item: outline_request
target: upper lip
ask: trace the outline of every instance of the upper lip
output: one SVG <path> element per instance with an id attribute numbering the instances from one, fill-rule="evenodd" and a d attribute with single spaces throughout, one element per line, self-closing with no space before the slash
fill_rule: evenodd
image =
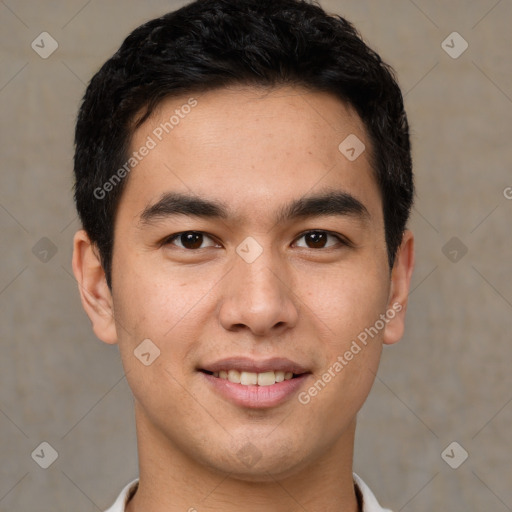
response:
<path id="1" fill-rule="evenodd" d="M 279 371 L 290 372 L 297 374 L 309 373 L 308 369 L 298 363 L 286 358 L 273 358 L 262 360 L 257 360 L 245 357 L 230 357 L 213 362 L 200 367 L 199 369 L 211 372 L 217 372 L 223 370 L 227 371 L 233 369 L 246 372 L 261 373 L 271 371 Z"/>

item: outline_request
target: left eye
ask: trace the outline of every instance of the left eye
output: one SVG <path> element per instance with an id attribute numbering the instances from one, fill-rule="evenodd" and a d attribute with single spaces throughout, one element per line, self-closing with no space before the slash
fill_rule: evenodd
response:
<path id="1" fill-rule="evenodd" d="M 200 249 L 205 238 L 213 241 L 211 238 L 201 232 L 193 231 L 188 231 L 186 232 L 178 233 L 166 239 L 164 243 L 166 244 L 170 244 L 177 240 L 181 243 L 181 245 L 175 244 L 182 248 L 187 249 Z M 213 243 L 209 246 L 214 246 L 217 244 Z"/>
<path id="2" fill-rule="evenodd" d="M 337 245 L 336 243 L 330 245 L 326 245 L 328 238 L 330 237 L 336 240 L 338 244 L 347 245 L 347 243 L 339 236 L 330 233 L 326 231 L 316 230 L 314 231 L 310 231 L 302 234 L 297 240 L 304 238 L 309 245 L 301 245 L 304 247 L 316 249 L 330 247 Z"/>

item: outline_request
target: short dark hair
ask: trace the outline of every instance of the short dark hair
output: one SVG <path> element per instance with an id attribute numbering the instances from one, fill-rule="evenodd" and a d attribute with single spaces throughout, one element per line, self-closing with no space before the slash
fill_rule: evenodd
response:
<path id="1" fill-rule="evenodd" d="M 404 109 L 402 95 L 391 67 L 382 61 L 379 55 L 365 44 L 355 28 L 341 16 L 327 14 L 318 4 L 303 0 L 197 0 L 175 11 L 141 25 L 126 38 L 119 49 L 91 79 L 84 96 L 76 122 L 74 167 L 75 179 L 75 201 L 82 225 L 98 249 L 108 284 L 110 288 L 115 215 L 126 179 L 119 181 L 105 193 L 104 185 L 127 160 L 132 135 L 164 98 L 207 91 L 235 85 L 251 85 L 271 88 L 286 85 L 300 86 L 309 90 L 330 93 L 354 107 L 364 124 L 372 146 L 371 162 L 382 197 L 388 260 L 391 269 L 410 213 L 414 193 L 408 121 Z"/>

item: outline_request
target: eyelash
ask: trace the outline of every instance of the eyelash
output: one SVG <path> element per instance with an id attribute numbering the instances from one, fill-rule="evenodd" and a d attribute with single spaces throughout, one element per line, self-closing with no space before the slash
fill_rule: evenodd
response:
<path id="1" fill-rule="evenodd" d="M 300 234 L 295 240 L 295 241 L 300 239 L 309 234 L 314 233 L 321 233 L 336 238 L 341 246 L 353 247 L 353 244 L 347 239 L 341 235 L 337 233 L 332 232 L 325 230 L 315 229 L 311 229 L 313 230 L 308 230 Z M 200 234 L 215 241 L 213 237 L 210 236 L 204 232 L 200 231 L 189 230 L 173 234 L 166 238 L 161 242 L 161 245 L 173 245 L 172 242 L 177 239 L 182 235 L 187 233 L 191 233 Z M 318 248 L 301 247 L 303 248 L 315 250 L 326 250 L 336 248 L 336 246 L 330 246 L 326 247 Z M 184 247 L 174 246 L 187 251 L 192 252 L 197 251 L 201 249 L 188 249 Z"/>

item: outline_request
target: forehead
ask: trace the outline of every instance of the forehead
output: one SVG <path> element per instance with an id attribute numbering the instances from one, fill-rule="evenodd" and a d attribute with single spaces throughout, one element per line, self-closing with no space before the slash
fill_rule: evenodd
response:
<path id="1" fill-rule="evenodd" d="M 370 163 L 370 144 L 363 124 L 355 110 L 330 94 L 289 87 L 266 89 L 251 87 L 235 87 L 167 99 L 160 103 L 151 116 L 134 132 L 129 153 L 145 153 L 130 172 L 119 208 L 129 208 L 134 216 L 169 191 L 177 191 L 217 200 L 228 206 L 229 211 L 241 222 L 257 217 L 262 222 L 278 204 L 325 189 L 338 190 L 352 194 L 364 204 L 373 218 L 379 219 L 381 208 L 380 195 Z"/>

